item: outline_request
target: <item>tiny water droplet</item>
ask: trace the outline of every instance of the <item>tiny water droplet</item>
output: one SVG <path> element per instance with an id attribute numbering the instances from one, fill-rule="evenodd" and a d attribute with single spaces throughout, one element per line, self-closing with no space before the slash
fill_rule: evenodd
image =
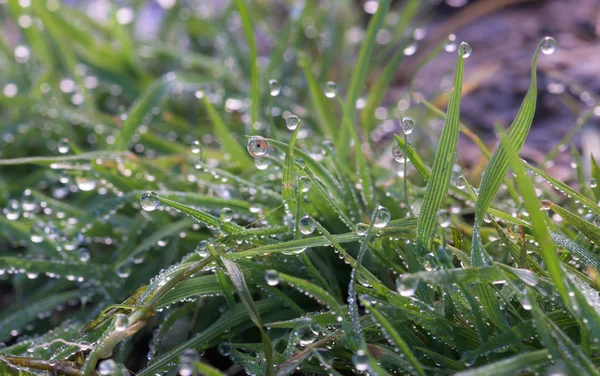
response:
<path id="1" fill-rule="evenodd" d="M 268 158 L 257 158 L 253 161 L 255 161 L 255 165 L 258 170 L 265 170 L 270 166 L 271 162 Z"/>
<path id="2" fill-rule="evenodd" d="M 58 149 L 59 153 L 64 154 L 68 153 L 70 149 L 69 140 L 66 138 L 62 138 L 58 143 Z"/>
<path id="3" fill-rule="evenodd" d="M 290 130 L 295 130 L 298 126 L 300 122 L 300 119 L 295 115 L 289 115 L 286 120 L 286 127 Z"/>
<path id="4" fill-rule="evenodd" d="M 299 334 L 299 344 L 302 346 L 306 346 L 312 344 L 317 338 L 319 333 L 315 333 L 310 327 L 306 327 L 301 330 L 300 336 Z"/>
<path id="5" fill-rule="evenodd" d="M 369 225 L 366 224 L 361 222 L 361 223 L 356 224 L 355 229 L 356 234 L 360 236 L 365 236 L 369 228 Z"/>
<path id="6" fill-rule="evenodd" d="M 374 219 L 373 226 L 379 228 L 385 228 L 391 219 L 391 215 L 388 209 L 380 205 L 377 209 Z"/>
<path id="7" fill-rule="evenodd" d="M 437 270 L 437 263 L 435 255 L 433 253 L 429 253 L 425 255 L 425 260 L 423 266 L 426 271 L 432 271 Z"/>
<path id="8" fill-rule="evenodd" d="M 395 161 L 399 163 L 405 163 L 406 161 L 406 159 L 404 155 L 404 152 L 400 146 L 396 144 L 392 147 L 392 154 Z"/>
<path id="9" fill-rule="evenodd" d="M 207 245 L 207 241 L 205 240 L 203 240 L 199 242 L 195 250 L 196 253 L 201 257 L 206 257 L 209 255 L 209 251 Z"/>
<path id="10" fill-rule="evenodd" d="M 322 142 L 322 155 L 329 156 L 333 155 L 335 151 L 334 143 L 328 140 L 327 140 Z"/>
<path id="11" fill-rule="evenodd" d="M 414 129 L 415 125 L 413 119 L 407 117 L 402 119 L 402 128 L 405 135 L 408 135 L 412 133 Z"/>
<path id="12" fill-rule="evenodd" d="M 521 300 L 521 302 L 523 309 L 527 310 L 531 310 L 532 309 L 532 305 L 527 294 L 524 294 Z"/>
<path id="13" fill-rule="evenodd" d="M 127 316 L 124 314 L 117 314 L 115 320 L 114 326 L 116 331 L 123 331 L 127 329 L 129 320 Z"/>
<path id="14" fill-rule="evenodd" d="M 309 191 L 312 186 L 312 181 L 306 176 L 302 176 L 298 179 L 301 181 L 302 187 L 302 192 L 305 193 Z"/>
<path id="15" fill-rule="evenodd" d="M 590 181 L 590 188 L 594 189 L 598 186 L 597 179 L 593 178 Z"/>
<path id="16" fill-rule="evenodd" d="M 276 80 L 274 79 L 270 79 L 269 81 L 270 95 L 274 97 L 279 95 L 281 91 L 281 87 L 280 83 Z"/>
<path id="17" fill-rule="evenodd" d="M 365 352 L 364 350 L 360 349 L 353 355 L 352 360 L 353 364 L 356 370 L 361 371 L 366 371 L 368 368 L 369 360 L 368 356 Z"/>
<path id="18" fill-rule="evenodd" d="M 467 58 L 471 55 L 472 51 L 472 47 L 467 43 L 463 41 L 463 42 L 460 43 L 458 51 L 460 57 L 461 56 L 463 58 Z"/>
<path id="19" fill-rule="evenodd" d="M 218 346 L 218 352 L 223 356 L 228 356 L 230 355 L 232 350 L 232 346 L 231 341 L 223 341 L 225 342 L 221 342 Z"/>
<path id="20" fill-rule="evenodd" d="M 315 230 L 316 226 L 314 221 L 313 218 L 308 215 L 304 215 L 299 221 L 298 224 L 298 228 L 301 233 L 305 235 L 309 235 L 310 234 Z"/>
<path id="21" fill-rule="evenodd" d="M 196 141 L 193 141 L 191 148 L 192 153 L 195 154 L 199 154 L 201 151 L 201 145 L 199 140 L 194 140 Z"/>
<path id="22" fill-rule="evenodd" d="M 266 271 L 265 276 L 265 280 L 269 286 L 275 286 L 279 284 L 280 280 L 279 274 L 276 270 L 270 269 Z"/>
<path id="23" fill-rule="evenodd" d="M 322 366 L 325 368 L 329 368 L 332 366 L 334 359 L 333 353 L 330 351 L 326 349 L 322 348 L 317 348 L 316 351 L 320 357 L 320 361 Z"/>
<path id="24" fill-rule="evenodd" d="M 443 228 L 446 228 L 450 226 L 451 222 L 451 215 L 444 209 L 442 209 L 437 212 L 437 216 L 439 225 Z"/>
<path id="25" fill-rule="evenodd" d="M 327 98 L 334 98 L 337 94 L 338 88 L 337 90 L 337 85 L 336 83 L 332 81 L 328 81 L 325 85 L 324 89 L 324 93 Z"/>
<path id="26" fill-rule="evenodd" d="M 230 222 L 233 218 L 233 210 L 227 207 L 225 207 L 221 210 L 220 215 L 220 220 L 223 222 Z"/>
<path id="27" fill-rule="evenodd" d="M 157 198 L 157 194 L 153 192 L 146 192 L 140 196 L 140 204 L 143 210 L 148 211 L 153 211 L 159 206 L 159 202 Z"/>
<path id="28" fill-rule="evenodd" d="M 8 201 L 7 205 L 8 206 L 2 210 L 4 214 L 8 220 L 15 220 L 19 218 L 21 214 L 21 209 L 20 205 L 18 201 L 14 199 Z"/>
<path id="29" fill-rule="evenodd" d="M 541 52 L 547 55 L 554 53 L 557 47 L 557 43 L 555 39 L 553 37 L 547 36 L 543 38 L 541 42 L 540 47 Z"/>
<path id="30" fill-rule="evenodd" d="M 396 284 L 396 289 L 400 295 L 407 297 L 414 295 L 417 289 L 418 285 L 418 281 L 415 279 L 410 279 L 404 278 L 401 276 L 397 279 Z"/>
<path id="31" fill-rule="evenodd" d="M 252 157 L 258 158 L 266 155 L 269 147 L 268 142 L 264 138 L 260 137 L 251 137 L 248 141 L 247 145 L 247 149 L 249 153 Z"/>
<path id="32" fill-rule="evenodd" d="M 457 188 L 461 189 L 465 189 L 466 187 L 466 180 L 464 176 L 462 175 L 461 175 L 457 177 L 456 180 L 455 184 Z"/>
<path id="33" fill-rule="evenodd" d="M 189 376 L 193 375 L 195 367 L 194 363 L 199 361 L 199 355 L 195 350 L 191 349 L 186 349 L 180 357 L 179 372 L 180 376 Z"/>
<path id="34" fill-rule="evenodd" d="M 455 51 L 457 47 L 456 42 L 456 35 L 452 34 L 451 33 L 448 37 L 448 39 L 446 44 L 444 47 L 445 51 L 450 52 L 451 52 Z"/>
<path id="35" fill-rule="evenodd" d="M 111 359 L 106 359 L 102 361 L 101 361 L 98 366 L 98 373 L 101 375 L 113 375 L 114 373 L 117 369 L 117 365 L 115 361 Z"/>

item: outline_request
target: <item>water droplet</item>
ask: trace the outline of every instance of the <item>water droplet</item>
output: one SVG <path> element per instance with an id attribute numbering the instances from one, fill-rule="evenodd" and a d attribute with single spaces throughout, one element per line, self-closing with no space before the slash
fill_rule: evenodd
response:
<path id="1" fill-rule="evenodd" d="M 442 209 L 437 212 L 437 216 L 439 225 L 443 228 L 446 228 L 450 226 L 451 222 L 451 215 L 444 209 Z"/>
<path id="2" fill-rule="evenodd" d="M 426 271 L 432 271 L 437 270 L 437 263 L 435 255 L 433 253 L 429 253 L 425 255 L 425 258 L 423 266 Z"/>
<path id="3" fill-rule="evenodd" d="M 369 228 L 369 225 L 366 224 L 361 222 L 361 223 L 356 224 L 355 229 L 356 234 L 360 236 L 365 236 Z"/>
<path id="4" fill-rule="evenodd" d="M 597 179 L 593 178 L 590 181 L 590 188 L 594 189 L 598 186 Z"/>
<path id="5" fill-rule="evenodd" d="M 98 366 L 98 373 L 101 375 L 113 375 L 114 373 L 117 369 L 117 365 L 115 361 L 111 359 L 106 359 L 102 361 L 101 361 Z"/>
<path id="6" fill-rule="evenodd" d="M 326 156 L 330 156 L 334 154 L 335 150 L 335 148 L 333 142 L 332 142 L 328 140 L 322 142 L 322 154 Z"/>
<path id="7" fill-rule="evenodd" d="M 233 218 L 233 210 L 227 207 L 225 207 L 221 210 L 220 215 L 220 220 L 223 222 L 230 222 Z"/>
<path id="8" fill-rule="evenodd" d="M 91 191 L 95 189 L 96 187 L 96 181 L 93 180 L 83 176 L 77 176 L 76 178 L 75 176 L 75 181 L 78 187 L 81 191 Z"/>
<path id="9" fill-rule="evenodd" d="M 249 153 L 252 157 L 258 158 L 266 155 L 269 147 L 268 142 L 264 138 L 260 137 L 251 137 L 248 141 L 247 145 L 247 149 Z"/>
<path id="10" fill-rule="evenodd" d="M 337 85 L 336 83 L 332 81 L 328 81 L 325 85 L 324 89 L 324 93 L 327 98 L 334 98 L 337 94 L 338 88 L 337 90 Z"/>
<path id="11" fill-rule="evenodd" d="M 123 331 L 127 329 L 129 321 L 128 317 L 124 314 L 117 314 L 115 320 L 114 324 L 115 330 L 119 331 Z"/>
<path id="12" fill-rule="evenodd" d="M 84 263 L 89 261 L 90 259 L 90 254 L 88 249 L 84 247 L 80 247 L 78 251 L 79 255 L 79 260 Z"/>
<path id="13" fill-rule="evenodd" d="M 203 240 L 199 242 L 195 250 L 195 251 L 199 256 L 203 258 L 208 256 L 209 255 L 209 251 L 207 245 L 207 241 L 205 240 Z"/>
<path id="14" fill-rule="evenodd" d="M 416 291 L 418 286 L 418 281 L 415 279 L 411 279 L 403 278 L 402 276 L 397 279 L 396 286 L 396 288 L 399 294 L 406 297 L 409 297 L 415 294 Z"/>
<path id="15" fill-rule="evenodd" d="M 228 356 L 230 355 L 232 350 L 232 346 L 231 341 L 223 341 L 225 342 L 221 342 L 218 346 L 218 352 L 223 356 Z"/>
<path id="16" fill-rule="evenodd" d="M 308 215 L 304 215 L 299 221 L 298 224 L 298 228 L 301 233 L 305 235 L 309 235 L 310 234 L 315 230 L 316 226 L 314 221 L 313 218 Z"/>
<path id="17" fill-rule="evenodd" d="M 194 349 L 188 349 L 180 356 L 179 373 L 182 376 L 191 376 L 194 372 L 195 367 L 194 363 L 199 361 L 199 355 Z"/>
<path id="18" fill-rule="evenodd" d="M 312 186 L 312 181 L 306 176 L 302 176 L 298 179 L 301 181 L 302 187 L 302 192 L 305 193 L 309 191 Z"/>
<path id="19" fill-rule="evenodd" d="M 541 200 L 541 209 L 544 210 L 550 210 L 552 206 L 552 203 L 550 201 L 546 200 Z"/>
<path id="20" fill-rule="evenodd" d="M 405 135 L 408 135 L 412 133 L 415 127 L 413 119 L 407 117 L 402 119 L 402 128 Z"/>
<path id="21" fill-rule="evenodd" d="M 391 215 L 388 209 L 380 205 L 377 209 L 374 219 L 373 226 L 378 228 L 382 228 L 386 227 L 389 222 L 391 218 Z"/>
<path id="22" fill-rule="evenodd" d="M 306 346 L 311 344 L 314 343 L 318 336 L 318 333 L 315 333 L 310 327 L 306 327 L 301 330 L 299 337 L 299 344 L 302 346 Z"/>
<path id="23" fill-rule="evenodd" d="M 368 356 L 365 352 L 364 350 L 360 349 L 353 355 L 352 360 L 353 364 L 356 370 L 361 371 L 366 371 L 368 368 L 369 360 Z"/>
<path id="24" fill-rule="evenodd" d="M 463 42 L 460 43 L 458 51 L 460 57 L 461 56 L 463 58 L 467 58 L 471 55 L 472 51 L 472 47 L 467 43 L 463 41 Z"/>
<path id="25" fill-rule="evenodd" d="M 69 140 L 66 138 L 62 138 L 58 143 L 58 149 L 59 153 L 64 154 L 68 153 L 70 149 Z"/>
<path id="26" fill-rule="evenodd" d="M 330 351 L 326 349 L 323 348 L 319 348 L 315 350 L 318 354 L 320 358 L 321 365 L 326 369 L 331 367 L 333 363 L 334 359 L 333 353 Z"/>
<path id="27" fill-rule="evenodd" d="M 2 210 L 4 214 L 8 220 L 15 220 L 19 218 L 21 214 L 21 208 L 19 202 L 13 199 L 8 201 L 7 205 L 8 206 Z"/>
<path id="28" fill-rule="evenodd" d="M 266 271 L 265 276 L 265 280 L 269 286 L 275 286 L 279 284 L 280 280 L 279 274 L 276 270 L 270 269 Z"/>
<path id="29" fill-rule="evenodd" d="M 557 46 L 557 42 L 556 41 L 553 37 L 547 36 L 542 39 L 542 40 L 540 44 L 540 48 L 541 52 L 547 55 L 555 52 Z"/>
<path id="30" fill-rule="evenodd" d="M 279 95 L 281 91 L 281 87 L 280 83 L 276 80 L 274 79 L 270 79 L 269 81 L 270 95 L 274 97 Z"/>
<path id="31" fill-rule="evenodd" d="M 404 152 L 400 146 L 396 144 L 392 147 L 392 154 L 395 161 L 399 163 L 405 163 L 406 161 L 406 159 L 404 155 Z"/>
<path id="32" fill-rule="evenodd" d="M 195 154 L 199 154 L 201 151 L 201 146 L 200 141 L 196 140 L 194 141 L 193 142 L 191 148 L 192 153 Z"/>
<path id="33" fill-rule="evenodd" d="M 255 165 L 258 170 L 264 170 L 268 168 L 270 166 L 271 162 L 268 158 L 257 158 L 253 161 L 255 161 Z"/>
<path id="34" fill-rule="evenodd" d="M 465 189 L 466 187 L 466 180 L 464 176 L 462 175 L 461 175 L 457 177 L 456 180 L 455 184 L 457 188 L 461 189 Z"/>
<path id="35" fill-rule="evenodd" d="M 523 298 L 522 296 L 521 302 L 523 309 L 527 310 L 531 310 L 532 309 L 532 305 L 526 293 L 524 293 Z"/>
<path id="36" fill-rule="evenodd" d="M 159 202 L 157 198 L 157 194 L 153 192 L 146 192 L 140 196 L 140 204 L 143 210 L 148 211 L 153 211 L 159 206 Z"/>
<path id="37" fill-rule="evenodd" d="M 286 120 L 286 125 L 289 130 L 295 130 L 298 126 L 300 122 L 300 119 L 295 115 L 289 115 Z"/>

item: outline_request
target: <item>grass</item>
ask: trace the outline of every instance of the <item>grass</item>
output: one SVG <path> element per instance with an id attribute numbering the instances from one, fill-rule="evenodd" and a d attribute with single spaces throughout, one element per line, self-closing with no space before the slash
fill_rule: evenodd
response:
<path id="1" fill-rule="evenodd" d="M 493 152 L 460 119 L 462 80 L 470 74 L 459 54 L 446 113 L 419 92 L 408 109 L 400 112 L 383 104 L 395 71 L 403 68 L 403 49 L 415 41 L 403 31 L 422 25 L 430 9 L 414 0 L 401 7 L 382 0 L 366 27 L 361 44 L 351 40 L 362 11 L 341 5 L 330 11 L 309 0 L 304 6 L 281 5 L 289 15 L 275 14 L 269 2 L 234 1 L 216 13 L 203 16 L 179 1 L 164 9 L 154 39 L 139 38 L 127 17 L 142 14 L 143 2 L 137 1 L 131 9 L 112 6 L 104 20 L 91 19 L 84 10 L 57 2 L 9 2 L 1 11 L 4 24 L 20 25 L 14 39 L 2 41 L 0 181 L 0 289 L 4 306 L 0 311 L 0 375 L 118 375 L 210 375 L 367 374 L 380 375 L 598 374 L 600 326 L 600 247 L 599 169 L 593 159 L 589 176 L 580 167 L 574 172 L 579 189 L 518 158 L 534 118 L 536 99 L 536 64 L 550 43 L 546 38 L 532 52 L 531 86 L 511 127 L 496 130 L 501 143 Z M 463 184 L 455 185 L 458 132 L 466 134 L 489 160 L 479 183 L 464 170 Z M 375 142 L 369 135 L 378 127 L 380 108 L 387 110 L 387 120 L 415 119 L 415 134 L 396 134 L 391 143 Z M 267 154 L 254 159 L 245 150 L 255 139 Z M 411 71 L 411 78 L 443 49 L 438 46 Z M 287 130 L 283 116 L 299 115 L 298 128 Z M 381 30 L 394 33 L 388 45 L 378 45 Z M 391 158 L 393 145 L 406 156 L 400 165 Z M 282 93 L 272 97 L 269 80 L 278 80 Z M 436 118 L 446 119 L 441 132 L 428 125 Z M 323 91 L 328 81 L 336 81 L 337 93 Z M 579 129 L 590 115 L 582 113 L 575 128 Z M 435 138 L 435 149 L 418 135 Z"/>

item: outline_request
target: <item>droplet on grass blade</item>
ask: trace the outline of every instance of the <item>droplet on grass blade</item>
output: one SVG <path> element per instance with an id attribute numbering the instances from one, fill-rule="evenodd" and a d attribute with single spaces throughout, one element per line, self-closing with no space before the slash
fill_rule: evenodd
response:
<path id="1" fill-rule="evenodd" d="M 324 89 L 324 93 L 327 98 L 334 98 L 337 94 L 337 85 L 336 83 L 332 81 L 328 81 L 325 85 Z"/>
<path id="2" fill-rule="evenodd" d="M 309 235 L 310 234 L 315 230 L 316 226 L 313 219 L 309 215 L 305 215 L 300 219 L 298 224 L 298 228 L 301 233 L 305 235 Z"/>
<path id="3" fill-rule="evenodd" d="M 368 368 L 369 360 L 368 356 L 365 352 L 364 350 L 360 349 L 353 355 L 352 360 L 353 364 L 356 370 L 361 371 L 366 371 Z"/>
<path id="4" fill-rule="evenodd" d="M 222 209 L 220 213 L 220 220 L 223 222 L 230 222 L 233 218 L 233 210 L 227 207 L 226 207 Z"/>
<path id="5" fill-rule="evenodd" d="M 461 189 L 465 189 L 466 187 L 466 180 L 464 176 L 462 175 L 461 175 L 457 177 L 456 180 L 455 184 L 457 188 Z"/>
<path id="6" fill-rule="evenodd" d="M 274 97 L 279 95 L 281 91 L 281 87 L 280 83 L 276 80 L 274 79 L 270 79 L 269 81 L 270 95 Z"/>
<path id="7" fill-rule="evenodd" d="M 295 115 L 289 115 L 286 120 L 286 127 L 290 130 L 295 130 L 298 126 L 300 122 L 300 119 Z"/>
<path id="8" fill-rule="evenodd" d="M 472 51 L 472 47 L 467 43 L 463 41 L 463 42 L 460 43 L 458 50 L 459 56 L 461 56 L 463 58 L 467 58 L 471 55 Z"/>
<path id="9" fill-rule="evenodd" d="M 540 47 L 541 52 L 547 55 L 555 52 L 557 46 L 557 42 L 556 41 L 553 37 L 547 36 L 542 39 Z"/>
<path id="10" fill-rule="evenodd" d="M 128 317 L 124 314 L 117 314 L 115 320 L 114 326 L 116 331 L 123 331 L 127 329 L 128 325 Z"/>
<path id="11" fill-rule="evenodd" d="M 382 228 L 386 227 L 389 222 L 391 218 L 391 215 L 388 209 L 380 205 L 377 209 L 374 219 L 373 226 L 378 228 Z"/>
<path id="12" fill-rule="evenodd" d="M 276 270 L 270 269 L 266 271 L 265 276 L 265 280 L 269 286 L 275 286 L 279 284 L 280 280 L 279 274 Z"/>
<path id="13" fill-rule="evenodd" d="M 443 228 L 446 228 L 450 226 L 451 222 L 451 215 L 444 209 L 442 209 L 437 212 L 438 221 L 439 225 Z"/>
<path id="14" fill-rule="evenodd" d="M 370 226 L 364 223 L 357 223 L 355 227 L 355 231 L 357 235 L 362 236 L 366 234 L 368 230 L 369 227 Z"/>
<path id="15" fill-rule="evenodd" d="M 199 141 L 198 140 L 194 140 L 196 141 L 193 141 L 191 148 L 192 153 L 195 154 L 199 154 L 201 151 L 201 145 Z"/>
<path id="16" fill-rule="evenodd" d="M 148 211 L 153 211 L 158 207 L 159 203 L 156 193 L 152 192 L 145 192 L 140 198 L 140 204 L 143 210 Z"/>
<path id="17" fill-rule="evenodd" d="M 247 149 L 249 153 L 252 157 L 259 158 L 267 154 L 269 146 L 268 142 L 264 138 L 260 137 L 251 137 L 248 141 L 247 145 Z"/>
<path id="18" fill-rule="evenodd" d="M 414 279 L 407 279 L 401 276 L 397 279 L 396 284 L 396 289 L 399 294 L 405 297 L 409 297 L 415 294 L 416 291 L 418 286 L 418 281 Z"/>
<path id="19" fill-rule="evenodd" d="M 414 129 L 415 125 L 413 119 L 407 117 L 402 119 L 402 128 L 405 135 L 408 135 L 412 133 Z"/>
<path id="20" fill-rule="evenodd" d="M 68 153 L 70 149 L 69 140 L 66 138 L 62 138 L 58 143 L 58 149 L 59 153 L 64 154 Z"/>

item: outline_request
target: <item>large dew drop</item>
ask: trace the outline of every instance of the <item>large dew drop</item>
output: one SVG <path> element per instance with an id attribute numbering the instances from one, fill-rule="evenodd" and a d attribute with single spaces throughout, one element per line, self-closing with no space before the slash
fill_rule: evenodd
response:
<path id="1" fill-rule="evenodd" d="M 233 218 L 233 210 L 227 207 L 226 207 L 222 209 L 220 213 L 220 220 L 223 222 L 230 222 Z"/>
<path id="2" fill-rule="evenodd" d="M 402 128 L 405 135 L 408 135 L 412 133 L 414 129 L 415 125 L 413 120 L 410 118 L 407 117 L 402 119 Z"/>
<path id="3" fill-rule="evenodd" d="M 461 175 L 457 177 L 456 180 L 455 184 L 457 188 L 462 189 L 464 189 L 466 186 L 466 180 L 464 176 L 462 175 Z"/>
<path id="4" fill-rule="evenodd" d="M 249 153 L 252 157 L 258 158 L 262 157 L 267 154 L 269 146 L 268 142 L 264 138 L 260 137 L 251 137 L 248 141 L 247 145 L 247 149 Z"/>
<path id="5" fill-rule="evenodd" d="M 66 138 L 62 138 L 58 143 L 58 149 L 59 153 L 64 154 L 68 153 L 70 149 L 69 140 Z"/>
<path id="6" fill-rule="evenodd" d="M 298 126 L 300 122 L 300 119 L 295 115 L 289 115 L 286 120 L 286 125 L 289 130 L 295 130 Z"/>
<path id="7" fill-rule="evenodd" d="M 399 163 L 405 163 L 406 159 L 404 153 L 404 151 L 398 145 L 394 145 L 392 148 L 392 154 L 395 161 Z"/>
<path id="8" fill-rule="evenodd" d="M 338 88 L 337 90 L 337 85 L 336 83 L 332 81 L 328 81 L 325 85 L 324 89 L 324 93 L 327 98 L 334 98 L 337 94 Z"/>
<path id="9" fill-rule="evenodd" d="M 388 209 L 380 205 L 377 209 L 374 219 L 373 226 L 378 228 L 382 228 L 386 227 L 389 222 L 391 218 L 391 215 Z"/>
<path id="10" fill-rule="evenodd" d="M 463 58 L 467 58 L 471 55 L 472 51 L 472 47 L 467 43 L 465 42 L 461 42 L 458 49 L 459 56 L 460 56 Z"/>
<path id="11" fill-rule="evenodd" d="M 305 235 L 309 235 L 310 234 L 314 231 L 316 226 L 314 220 L 308 215 L 306 215 L 300 219 L 298 224 L 298 228 L 301 233 Z"/>
<path id="12" fill-rule="evenodd" d="M 352 360 L 353 364 L 356 370 L 361 371 L 366 371 L 368 368 L 369 360 L 368 356 L 365 352 L 364 350 L 360 349 L 353 355 Z"/>
<path id="13" fill-rule="evenodd" d="M 301 176 L 299 179 L 301 183 L 302 189 L 300 190 L 304 193 L 308 192 L 312 186 L 312 181 L 306 176 Z"/>
<path id="14" fill-rule="evenodd" d="M 111 359 L 108 359 L 101 361 L 98 366 L 98 373 L 101 375 L 114 375 L 117 369 L 117 365 L 115 361 Z"/>
<path id="15" fill-rule="evenodd" d="M 114 324 L 115 330 L 120 331 L 124 331 L 127 329 L 128 325 L 128 317 L 124 314 L 117 314 L 115 320 Z"/>
<path id="16" fill-rule="evenodd" d="M 281 86 L 279 82 L 278 81 L 274 79 L 270 79 L 269 82 L 270 95 L 274 97 L 279 95 L 281 91 Z"/>
<path id="17" fill-rule="evenodd" d="M 198 140 L 194 140 L 196 141 L 193 141 L 191 148 L 192 153 L 195 154 L 199 154 L 201 151 L 201 145 L 199 141 Z"/>
<path id="18" fill-rule="evenodd" d="M 266 271 L 265 276 L 265 280 L 269 286 L 275 286 L 279 284 L 280 280 L 279 273 L 275 270 L 271 269 Z"/>
<path id="19" fill-rule="evenodd" d="M 396 286 L 397 292 L 401 295 L 405 297 L 409 297 L 415 294 L 416 291 L 418 286 L 418 281 L 414 279 L 406 279 L 401 276 L 397 279 Z"/>
<path id="20" fill-rule="evenodd" d="M 362 236 L 366 235 L 367 232 L 370 226 L 362 222 L 355 225 L 355 231 L 357 235 Z"/>
<path id="21" fill-rule="evenodd" d="M 180 356 L 179 373 L 182 376 L 190 376 L 194 374 L 195 362 L 199 362 L 199 356 L 197 352 L 192 349 L 188 349 Z"/>
<path id="22" fill-rule="evenodd" d="M 555 52 L 557 46 L 557 42 L 556 41 L 553 37 L 547 36 L 542 39 L 540 49 L 542 53 L 547 54 L 551 54 Z"/>
<path id="23" fill-rule="evenodd" d="M 140 196 L 140 204 L 143 210 L 148 211 L 153 211 L 158 207 L 159 203 L 156 193 L 152 192 L 146 192 Z"/>

